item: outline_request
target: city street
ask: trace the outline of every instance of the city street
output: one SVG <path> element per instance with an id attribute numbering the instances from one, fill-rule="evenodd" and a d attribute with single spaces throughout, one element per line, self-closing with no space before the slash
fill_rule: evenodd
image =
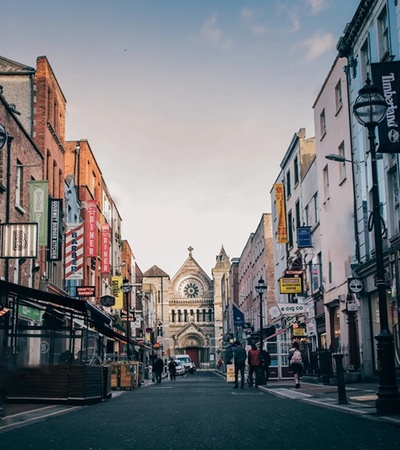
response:
<path id="1" fill-rule="evenodd" d="M 33 415 L 28 419 L 19 420 L 0 422 L 0 449 L 58 449 L 91 449 L 95 450 L 106 449 L 223 449 L 276 448 L 280 450 L 308 449 L 377 449 L 390 447 L 395 448 L 400 445 L 400 431 L 398 425 L 387 423 L 372 415 L 360 415 L 303 401 L 298 398 L 271 394 L 265 389 L 246 388 L 236 390 L 220 375 L 210 371 L 198 371 L 194 374 L 176 378 L 175 383 L 164 379 L 160 385 L 151 384 L 132 391 L 114 391 L 114 396 L 110 401 L 85 407 L 63 406 L 41 408 L 36 421 Z M 285 391 L 295 390 L 289 384 Z"/>

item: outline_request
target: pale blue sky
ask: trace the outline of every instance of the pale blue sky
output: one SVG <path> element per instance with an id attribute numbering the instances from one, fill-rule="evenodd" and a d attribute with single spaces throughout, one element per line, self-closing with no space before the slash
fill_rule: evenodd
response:
<path id="1" fill-rule="evenodd" d="M 263 212 L 271 212 L 269 192 L 280 170 L 279 164 L 295 132 L 304 127 L 309 138 L 314 135 L 312 105 L 336 56 L 336 44 L 347 22 L 351 20 L 359 4 L 358 0 L 117 0 L 14 0 L 2 5 L 2 25 L 0 29 L 1 55 L 34 68 L 37 56 L 47 56 L 67 100 L 67 140 L 88 138 L 107 184 L 123 218 L 123 237 L 129 240 L 139 265 L 143 271 L 155 264 L 173 276 L 187 257 L 189 244 L 194 247 L 193 256 L 209 275 L 222 244 L 231 258 L 239 256 L 249 236 L 256 228 Z"/>

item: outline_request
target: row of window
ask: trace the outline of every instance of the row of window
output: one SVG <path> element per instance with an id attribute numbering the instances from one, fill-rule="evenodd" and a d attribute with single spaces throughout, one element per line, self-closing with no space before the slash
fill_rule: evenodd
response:
<path id="1" fill-rule="evenodd" d="M 189 311 L 185 309 L 186 310 L 178 310 L 171 310 L 171 319 L 170 317 L 172 323 L 189 322 L 214 322 L 214 314 L 212 309 L 207 309 L 209 310 L 204 309 L 195 311 L 192 309 Z"/>

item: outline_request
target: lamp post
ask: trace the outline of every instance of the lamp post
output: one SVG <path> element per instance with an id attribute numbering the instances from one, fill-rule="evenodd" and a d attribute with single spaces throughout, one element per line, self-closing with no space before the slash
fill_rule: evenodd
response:
<path id="1" fill-rule="evenodd" d="M 262 277 L 258 280 L 258 285 L 255 286 L 255 290 L 259 295 L 259 304 L 260 326 L 260 351 L 264 350 L 263 349 L 263 318 L 262 299 L 263 295 L 267 290 L 267 286 L 264 281 Z M 266 380 L 265 381 L 263 371 L 260 370 L 259 375 L 259 379 L 258 384 L 263 385 L 261 384 L 265 384 Z"/>
<path id="2" fill-rule="evenodd" d="M 130 312 L 129 295 L 132 290 L 132 286 L 127 278 L 124 278 L 121 287 L 121 289 L 124 295 L 125 299 L 126 316 L 127 318 L 126 326 L 127 348 L 127 359 L 129 362 L 130 358 L 130 321 L 129 323 L 130 317 Z"/>
<path id="3" fill-rule="evenodd" d="M 396 376 L 394 356 L 394 344 L 393 335 L 389 332 L 389 327 L 385 281 L 385 274 L 382 235 L 382 219 L 380 213 L 380 204 L 377 167 L 375 127 L 386 117 L 387 104 L 377 88 L 371 84 L 371 81 L 368 76 L 365 87 L 361 88 L 353 106 L 353 113 L 358 122 L 368 129 L 369 151 L 371 159 L 372 193 L 372 221 L 374 232 L 376 268 L 376 285 L 378 293 L 380 324 L 380 333 L 374 337 L 377 341 L 378 374 L 379 378 L 376 406 L 378 415 L 392 415 L 400 412 L 400 397 L 396 382 Z"/>

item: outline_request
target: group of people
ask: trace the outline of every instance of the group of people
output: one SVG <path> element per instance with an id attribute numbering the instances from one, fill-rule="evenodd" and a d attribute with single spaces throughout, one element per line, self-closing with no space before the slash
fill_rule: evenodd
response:
<path id="1" fill-rule="evenodd" d="M 258 349 L 256 345 L 252 344 L 251 348 L 247 354 L 245 349 L 241 344 L 239 340 L 235 342 L 234 356 L 235 382 L 234 388 L 239 388 L 239 375 L 240 373 L 241 389 L 244 389 L 245 375 L 245 370 L 246 360 L 249 366 L 248 383 L 249 387 L 255 386 L 257 388 L 259 384 L 267 384 L 269 377 L 269 367 L 271 363 L 271 358 L 267 350 L 263 349 L 262 350 Z"/>
<path id="2" fill-rule="evenodd" d="M 249 387 L 255 386 L 257 388 L 259 384 L 267 385 L 269 377 L 269 367 L 271 363 L 271 357 L 267 350 L 258 348 L 255 344 L 251 344 L 251 348 L 247 353 L 245 348 L 242 346 L 240 341 L 236 341 L 233 353 L 234 359 L 234 365 L 235 379 L 234 388 L 239 388 L 239 373 L 240 375 L 240 387 L 244 390 L 245 376 L 245 372 L 246 360 L 249 366 L 248 383 Z M 288 356 L 290 369 L 293 372 L 296 389 L 300 388 L 300 379 L 304 364 L 305 356 L 301 350 L 298 342 L 294 340 Z"/>
<path id="3" fill-rule="evenodd" d="M 164 363 L 162 359 L 157 355 L 154 361 L 153 366 L 153 371 L 155 375 L 153 381 L 156 381 L 157 384 L 161 384 L 162 376 L 164 369 Z M 170 358 L 170 359 L 167 365 L 170 378 L 170 380 L 175 381 L 176 377 L 176 363 L 173 358 Z"/>

